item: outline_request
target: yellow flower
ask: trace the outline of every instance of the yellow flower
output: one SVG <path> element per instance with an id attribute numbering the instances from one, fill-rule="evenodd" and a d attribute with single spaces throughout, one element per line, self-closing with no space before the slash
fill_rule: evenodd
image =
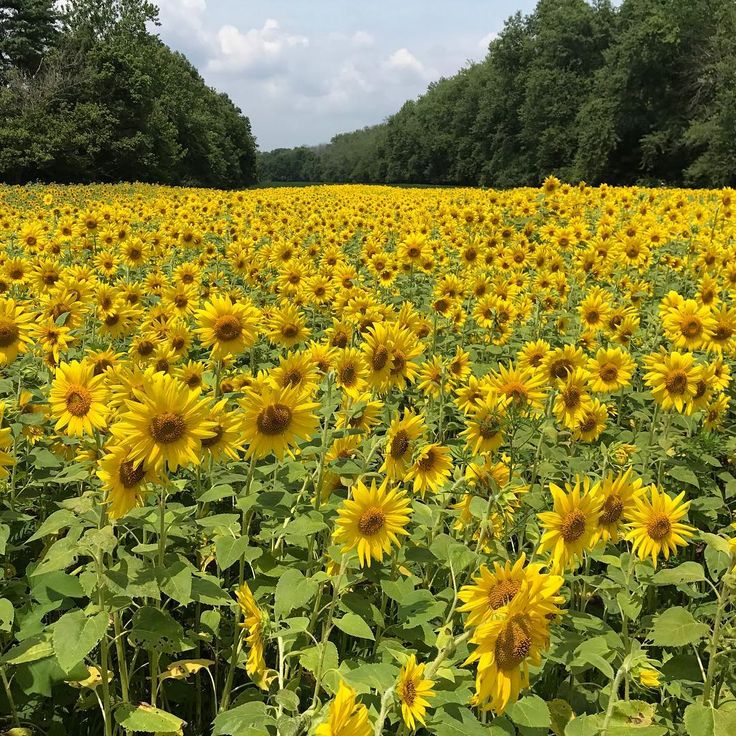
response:
<path id="1" fill-rule="evenodd" d="M 299 441 L 308 439 L 317 431 L 318 417 L 314 412 L 319 406 L 300 388 L 275 388 L 271 386 L 264 386 L 261 390 L 249 389 L 241 402 L 243 413 L 243 435 L 248 447 L 245 454 L 249 457 L 262 458 L 272 453 L 279 459 L 283 458 L 287 451 L 296 447 Z"/>
<path id="2" fill-rule="evenodd" d="M 550 551 L 552 559 L 552 570 L 556 572 L 575 567 L 582 557 L 584 551 L 591 548 L 603 500 L 595 488 L 591 488 L 590 480 L 585 478 L 581 489 L 580 479 L 576 477 L 574 486 L 566 484 L 567 494 L 554 483 L 549 486 L 554 502 L 553 511 L 539 513 L 538 517 L 544 530 L 539 545 L 539 553 Z"/>
<path id="3" fill-rule="evenodd" d="M 659 671 L 649 668 L 641 668 L 638 675 L 640 684 L 644 687 L 651 688 L 655 688 L 659 687 L 661 674 Z"/>
<path id="4" fill-rule="evenodd" d="M 437 492 L 446 482 L 450 477 L 452 470 L 452 462 L 449 449 L 437 444 L 430 444 L 420 450 L 413 465 L 407 473 L 404 480 L 408 483 L 413 481 L 413 491 L 424 497 L 426 491 Z"/>
<path id="5" fill-rule="evenodd" d="M 58 367 L 49 395 L 49 400 L 52 416 L 57 419 L 55 430 L 65 430 L 66 434 L 73 436 L 92 435 L 95 429 L 103 429 L 106 425 L 106 418 L 108 410 L 106 401 L 108 394 L 103 375 L 94 376 L 94 370 L 92 365 L 74 361 L 70 363 L 63 363 Z"/>
<path id="6" fill-rule="evenodd" d="M 264 615 L 256 603 L 248 584 L 245 581 L 235 594 L 244 620 L 240 623 L 240 627 L 247 630 L 246 642 L 248 646 L 248 652 L 246 664 L 246 671 L 256 685 L 263 689 L 269 689 L 265 678 L 266 670 L 264 655 L 264 639 L 263 635 L 264 623 Z"/>
<path id="7" fill-rule="evenodd" d="M 200 464 L 202 440 L 214 436 L 214 424 L 209 418 L 209 410 L 206 402 L 200 398 L 198 391 L 193 391 L 176 379 L 164 373 L 155 373 L 144 377 L 143 387 L 132 389 L 136 400 L 127 402 L 128 410 L 111 429 L 118 442 L 130 447 L 130 460 L 140 461 L 159 470 L 165 465 L 170 471 L 176 471 L 180 465 Z"/>
<path id="8" fill-rule="evenodd" d="M 588 382 L 589 374 L 584 369 L 575 368 L 563 379 L 558 380 L 559 390 L 554 402 L 554 411 L 557 419 L 570 429 L 575 428 L 579 421 L 592 406 L 592 400 L 588 391 Z"/>
<path id="9" fill-rule="evenodd" d="M 413 413 L 409 409 L 405 409 L 402 417 L 396 417 L 389 426 L 386 438 L 386 447 L 384 463 L 381 468 L 381 472 L 385 472 L 391 480 L 402 480 L 408 471 L 414 448 L 414 443 L 425 433 L 425 425 L 422 417 Z"/>
<path id="10" fill-rule="evenodd" d="M 327 720 L 316 727 L 315 736 L 372 736 L 373 730 L 368 717 L 368 711 L 365 705 L 356 701 L 356 692 L 342 681 L 340 681 L 338 691 L 335 697 L 330 703 Z"/>
<path id="11" fill-rule="evenodd" d="M 464 437 L 470 451 L 475 454 L 487 454 L 496 451 L 503 443 L 506 414 L 506 400 L 501 401 L 495 392 L 491 392 L 486 397 L 479 400 L 469 412 L 470 416 L 466 420 L 466 428 L 459 436 Z"/>
<path id="12" fill-rule="evenodd" d="M 378 488 L 374 479 L 369 489 L 360 480 L 352 487 L 352 498 L 343 501 L 338 510 L 338 516 L 333 536 L 334 542 L 343 544 L 342 552 L 346 553 L 356 548 L 361 567 L 370 566 L 372 559 L 381 562 L 385 554 L 389 554 L 393 546 L 401 545 L 400 535 L 409 535 L 405 528 L 408 524 L 411 512 L 411 503 L 405 492 L 397 489 L 390 489 L 385 480 Z"/>
<path id="13" fill-rule="evenodd" d="M 652 356 L 649 362 L 650 371 L 644 375 L 645 382 L 652 392 L 655 399 L 665 410 L 674 409 L 679 412 L 685 412 L 688 402 L 691 402 L 697 391 L 697 385 L 702 373 L 701 367 L 695 364 L 694 356 L 690 353 L 673 352 L 669 355 L 658 355 Z"/>
<path id="14" fill-rule="evenodd" d="M 257 336 L 260 313 L 251 303 L 235 303 L 227 296 L 216 296 L 209 301 L 194 316 L 199 327 L 195 330 L 205 347 L 211 348 L 213 359 L 218 360 L 226 356 L 242 353 L 254 343 Z"/>
<path id="15" fill-rule="evenodd" d="M 591 540 L 591 546 L 595 546 L 601 540 L 605 545 L 609 540 L 616 543 L 623 528 L 624 520 L 635 509 L 637 500 L 644 492 L 643 481 L 633 476 L 633 470 L 630 468 L 619 474 L 607 473 L 603 481 L 596 486 L 596 491 L 601 495 L 602 503 L 597 528 Z"/>
<path id="16" fill-rule="evenodd" d="M 629 354 L 620 348 L 600 348 L 597 352 L 595 357 L 588 360 L 588 370 L 590 374 L 591 390 L 598 393 L 615 392 L 629 385 L 635 368 L 635 363 Z"/>
<path id="17" fill-rule="evenodd" d="M 30 331 L 30 324 L 33 319 L 33 315 L 26 311 L 24 307 L 18 304 L 13 299 L 0 298 L 0 365 L 5 365 L 14 362 L 19 353 L 26 353 L 31 342 Z"/>
<path id="18" fill-rule="evenodd" d="M 635 500 L 635 507 L 628 514 L 629 530 L 625 538 L 632 542 L 632 549 L 642 561 L 650 556 L 655 569 L 660 553 L 667 560 L 671 554 L 676 554 L 678 546 L 686 546 L 696 530 L 681 521 L 686 515 L 690 505 L 689 501 L 683 502 L 685 494 L 681 492 L 675 499 L 651 485 L 649 498 L 644 494 Z"/>
<path id="19" fill-rule="evenodd" d="M 124 445 L 115 445 L 106 449 L 109 451 L 99 460 L 97 474 L 102 482 L 102 486 L 106 493 L 106 502 L 108 506 L 108 516 L 112 519 L 117 519 L 123 517 L 132 509 L 143 504 L 146 484 L 157 480 L 157 475 L 154 468 L 146 465 L 143 461 L 134 461 L 130 459 L 130 449 Z"/>
<path id="20" fill-rule="evenodd" d="M 424 717 L 429 704 L 428 699 L 434 697 L 435 693 L 432 688 L 434 684 L 432 680 L 424 678 L 425 664 L 417 664 L 416 657 L 413 653 L 400 671 L 396 689 L 401 705 L 402 718 L 409 729 L 415 730 L 417 721 L 423 725 L 426 723 Z"/>

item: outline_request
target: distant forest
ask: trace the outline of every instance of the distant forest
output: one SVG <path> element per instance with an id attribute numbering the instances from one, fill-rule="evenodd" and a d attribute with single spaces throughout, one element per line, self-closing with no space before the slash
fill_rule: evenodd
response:
<path id="1" fill-rule="evenodd" d="M 736 2 L 732 0 L 626 0 L 615 6 L 607 0 L 540 0 L 533 14 L 511 16 L 500 35 L 491 42 L 485 59 L 433 84 L 417 101 L 408 101 L 382 124 L 335 136 L 327 145 L 274 150 L 258 155 L 259 177 L 262 181 L 304 181 L 449 184 L 503 187 L 537 185 L 550 172 L 565 180 L 618 184 L 736 186 Z"/>
<path id="2" fill-rule="evenodd" d="M 209 88 L 184 56 L 170 49 L 147 29 L 157 22 L 157 7 L 144 0 L 67 0 L 62 10 L 54 0 L 0 0 L 0 182 L 21 183 L 32 181 L 82 182 L 123 180 L 229 188 L 247 186 L 256 180 L 256 148 L 249 121 L 227 96 Z"/>

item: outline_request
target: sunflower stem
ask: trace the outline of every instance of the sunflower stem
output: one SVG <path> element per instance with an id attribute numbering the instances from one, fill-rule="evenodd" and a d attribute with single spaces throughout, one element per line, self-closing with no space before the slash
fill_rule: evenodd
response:
<path id="1" fill-rule="evenodd" d="M 601 732 L 601 736 L 607 736 L 609 724 L 613 714 L 613 710 L 618 698 L 617 697 L 618 691 L 620 687 L 621 679 L 625 676 L 629 669 L 623 665 L 618 670 L 613 681 L 611 692 L 606 713 Z"/>
<path id="2" fill-rule="evenodd" d="M 333 383 L 333 376 L 331 370 L 327 375 L 326 379 L 327 383 L 326 392 L 326 412 L 324 418 L 322 436 L 320 457 L 316 484 L 314 505 L 316 510 L 319 510 L 321 502 L 322 486 L 324 475 L 325 460 L 328 448 L 328 444 L 330 439 L 330 418 Z"/>
<path id="3" fill-rule="evenodd" d="M 10 686 L 10 683 L 7 677 L 4 666 L 0 666 L 0 681 L 2 681 L 3 687 L 11 712 L 12 722 L 15 727 L 20 727 L 20 721 L 19 717 Z"/>
<path id="4" fill-rule="evenodd" d="M 718 649 L 722 624 L 723 616 L 726 606 L 728 597 L 722 589 L 718 596 L 718 603 L 711 637 L 709 645 L 709 659 L 704 686 L 702 701 L 702 705 L 707 705 L 711 698 L 711 692 L 717 669 Z M 725 580 L 723 585 L 725 589 Z"/>

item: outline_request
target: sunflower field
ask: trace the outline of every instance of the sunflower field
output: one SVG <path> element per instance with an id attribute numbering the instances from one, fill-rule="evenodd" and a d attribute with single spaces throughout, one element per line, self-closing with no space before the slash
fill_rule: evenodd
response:
<path id="1" fill-rule="evenodd" d="M 732 373 L 736 351 L 736 192 L 570 186 L 549 177 L 541 188 L 500 191 L 339 186 L 229 192 L 134 185 L 0 187 L 0 732 L 10 736 L 108 736 L 141 733 L 188 736 L 368 736 L 422 734 L 441 736 L 730 736 L 736 733 L 736 457 Z"/>

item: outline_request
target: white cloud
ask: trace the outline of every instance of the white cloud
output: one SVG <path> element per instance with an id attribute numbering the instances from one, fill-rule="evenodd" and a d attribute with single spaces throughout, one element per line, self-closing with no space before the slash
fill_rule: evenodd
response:
<path id="1" fill-rule="evenodd" d="M 375 39 L 373 35 L 363 30 L 358 30 L 351 36 L 351 42 L 354 47 L 363 48 L 372 47 L 375 43 Z"/>
<path id="2" fill-rule="evenodd" d="M 208 72 L 262 72 L 272 69 L 283 61 L 284 52 L 292 48 L 309 46 L 309 40 L 306 36 L 291 34 L 282 30 L 277 20 L 268 18 L 260 29 L 250 29 L 244 33 L 232 25 L 224 25 L 217 31 L 215 54 L 207 63 Z"/>
<path id="3" fill-rule="evenodd" d="M 390 55 L 385 65 L 389 69 L 400 71 L 406 71 L 415 72 L 418 74 L 423 74 L 424 70 L 423 64 L 406 48 L 400 48 Z"/>

